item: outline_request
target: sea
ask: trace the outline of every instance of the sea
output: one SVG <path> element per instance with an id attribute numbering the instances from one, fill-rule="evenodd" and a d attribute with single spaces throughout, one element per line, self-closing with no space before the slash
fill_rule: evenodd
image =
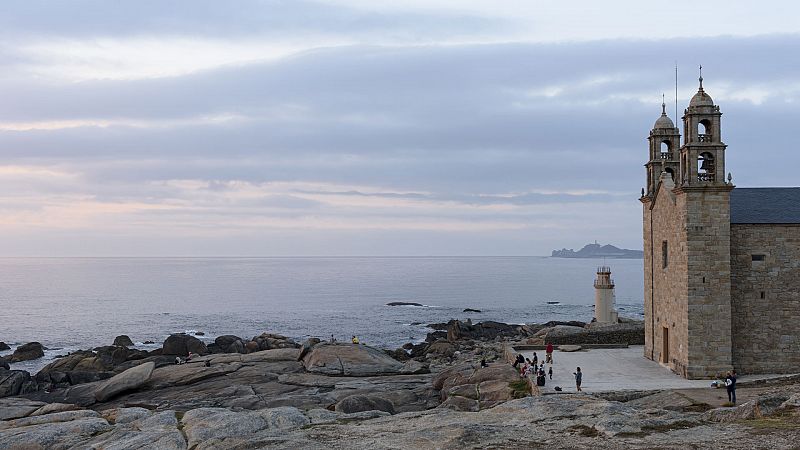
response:
<path id="1" fill-rule="evenodd" d="M 207 343 L 223 333 L 248 338 L 267 332 L 278 333 L 301 341 L 309 337 L 348 340 L 356 334 L 362 343 L 384 348 L 396 348 L 407 342 L 421 342 L 431 330 L 426 325 L 456 319 L 478 321 L 490 320 L 517 324 L 564 320 L 590 321 L 593 316 L 594 290 L 593 283 L 598 265 L 610 266 L 616 286 L 616 306 L 621 317 L 643 318 L 643 260 L 629 259 L 570 259 L 532 256 L 516 257 L 286 257 L 238 258 L 0 258 L 0 339 L 13 348 L 0 354 L 6 355 L 23 342 L 38 341 L 47 347 L 45 358 L 11 365 L 15 369 L 36 371 L 55 357 L 76 350 L 111 344 L 116 335 L 126 334 L 142 349 L 158 348 L 168 335 L 176 332 L 199 333 Z M 392 302 L 414 302 L 424 306 L 386 306 Z M 481 312 L 463 312 L 467 307 Z"/>

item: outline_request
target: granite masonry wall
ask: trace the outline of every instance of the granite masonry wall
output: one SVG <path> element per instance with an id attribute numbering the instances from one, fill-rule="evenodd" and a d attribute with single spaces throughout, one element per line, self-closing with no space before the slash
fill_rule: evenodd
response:
<path id="1" fill-rule="evenodd" d="M 733 364 L 740 373 L 785 373 L 796 372 L 800 366 L 800 224 L 732 224 L 731 229 L 731 259 L 733 351 Z"/>
<path id="2" fill-rule="evenodd" d="M 645 255 L 644 259 L 645 287 L 645 357 L 666 365 L 683 376 L 687 376 L 688 352 L 687 279 L 686 275 L 687 259 L 685 216 L 685 196 L 681 195 L 676 196 L 672 191 L 674 185 L 670 182 L 660 186 L 652 208 L 650 202 L 644 202 L 644 243 Z M 664 247 L 666 241 L 666 266 L 664 262 Z"/>
<path id="3" fill-rule="evenodd" d="M 644 218 L 645 356 L 666 365 L 682 376 L 689 378 L 709 378 L 732 368 L 730 243 L 729 186 L 722 186 L 688 189 L 676 189 L 668 182 L 661 185 L 655 198 L 644 202 Z"/>
<path id="4" fill-rule="evenodd" d="M 686 217 L 686 253 L 688 260 L 686 271 L 688 291 L 688 366 L 685 373 L 689 378 L 709 378 L 732 369 L 731 297 L 730 234 L 730 208 L 729 198 L 731 186 L 718 186 L 685 191 L 678 195 L 685 197 Z"/>

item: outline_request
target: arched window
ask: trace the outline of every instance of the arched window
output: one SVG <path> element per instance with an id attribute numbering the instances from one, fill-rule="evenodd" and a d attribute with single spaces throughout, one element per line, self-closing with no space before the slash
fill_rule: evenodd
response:
<path id="1" fill-rule="evenodd" d="M 711 122 L 707 119 L 701 119 L 698 124 L 698 138 L 699 142 L 712 142 L 711 126 Z"/>
<path id="2" fill-rule="evenodd" d="M 669 174 L 674 183 L 675 179 L 675 174 L 673 169 L 671 168 L 667 168 L 666 167 L 665 172 Z"/>
<path id="3" fill-rule="evenodd" d="M 698 181 L 714 181 L 715 173 L 715 162 L 714 157 L 710 152 L 704 152 L 699 155 L 697 163 L 698 165 Z"/>

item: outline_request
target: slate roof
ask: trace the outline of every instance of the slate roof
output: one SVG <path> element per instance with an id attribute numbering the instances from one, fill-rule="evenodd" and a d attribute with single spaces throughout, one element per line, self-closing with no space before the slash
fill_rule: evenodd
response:
<path id="1" fill-rule="evenodd" d="M 730 194 L 730 201 L 731 223 L 736 224 L 800 224 L 800 186 L 790 188 L 734 188 Z"/>

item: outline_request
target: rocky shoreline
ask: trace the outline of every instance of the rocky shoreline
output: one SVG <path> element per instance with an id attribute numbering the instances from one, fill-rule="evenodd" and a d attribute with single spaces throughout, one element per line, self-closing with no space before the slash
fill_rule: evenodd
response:
<path id="1" fill-rule="evenodd" d="M 300 343 L 280 335 L 265 333 L 249 339 L 220 335 L 209 346 L 190 334 L 170 335 L 159 350 L 147 351 L 132 349 L 126 336 L 118 336 L 113 345 L 72 353 L 52 362 L 35 375 L 0 367 L 0 448 L 108 448 L 261 448 L 373 447 L 378 448 L 471 448 L 544 445 L 554 448 L 612 448 L 617 446 L 675 448 L 685 446 L 688 438 L 709 444 L 717 439 L 731 447 L 760 441 L 730 424 L 778 417 L 783 429 L 771 430 L 773 449 L 792 444 L 800 395 L 794 385 L 762 387 L 764 394 L 737 408 L 715 408 L 695 403 L 664 390 L 624 395 L 544 394 L 530 386 L 506 360 L 505 350 L 512 345 L 540 345 L 546 342 L 573 344 L 634 344 L 642 324 L 631 321 L 610 326 L 572 322 L 519 325 L 454 321 L 435 325 L 424 343 L 410 343 L 397 350 L 383 350 L 356 344 L 310 340 Z"/>

